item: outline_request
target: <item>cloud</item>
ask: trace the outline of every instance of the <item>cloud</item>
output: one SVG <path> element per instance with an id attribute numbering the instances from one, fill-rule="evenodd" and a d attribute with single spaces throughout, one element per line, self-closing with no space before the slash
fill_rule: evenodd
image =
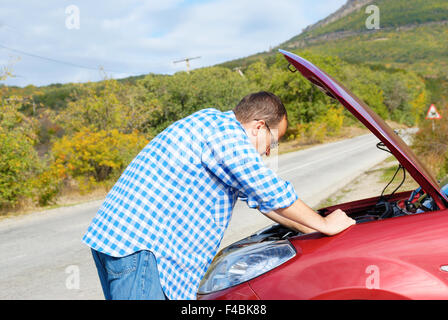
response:
<path id="1" fill-rule="evenodd" d="M 113 77 L 150 73 L 172 73 L 185 69 L 184 64 L 174 64 L 173 61 L 192 56 L 202 56 L 191 62 L 192 68 L 212 65 L 264 51 L 300 33 L 303 28 L 325 17 L 343 4 L 345 0 L 320 0 L 318 5 L 304 0 L 260 0 L 256 1 L 234 0 L 188 0 L 142 1 L 138 0 L 90 1 L 27 1 L 26 4 L 10 0 L 4 0 L 0 14 L 0 44 L 33 54 L 92 68 L 103 66 Z M 66 64 L 47 61 L 34 57 L 12 53 L 23 57 L 14 69 L 23 77 L 7 80 L 7 84 L 25 85 L 31 83 L 37 85 L 77 80 L 94 81 L 100 79 L 99 73 L 87 69 L 83 72 Z M 64 9 L 73 3 L 80 8 L 80 28 L 70 30 L 65 27 L 67 16 Z M 5 59 L 11 52 L 0 48 L 0 59 Z"/>

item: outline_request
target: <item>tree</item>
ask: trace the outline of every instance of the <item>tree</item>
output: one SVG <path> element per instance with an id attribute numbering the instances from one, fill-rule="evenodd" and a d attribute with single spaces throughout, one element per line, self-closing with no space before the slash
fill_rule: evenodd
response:
<path id="1" fill-rule="evenodd" d="M 233 108 L 240 100 L 244 96 L 252 91 L 249 81 L 238 73 L 222 67 L 211 67 L 193 70 L 189 74 L 185 72 L 179 72 L 171 76 L 167 75 L 159 76 L 150 75 L 139 81 L 137 83 L 145 88 L 146 92 L 145 99 L 151 107 L 148 125 L 153 127 L 156 132 L 159 132 L 178 119 L 185 117 L 198 110 L 205 108 L 216 108 L 220 110 L 228 110 Z"/>
<path id="2" fill-rule="evenodd" d="M 33 186 L 30 180 L 41 171 L 41 162 L 33 146 L 37 143 L 36 122 L 32 119 L 27 117 L 18 110 L 21 104 L 21 97 L 14 97 L 6 101 L 2 101 L 0 108 L 0 208 L 13 207 L 23 198 L 32 196 Z"/>

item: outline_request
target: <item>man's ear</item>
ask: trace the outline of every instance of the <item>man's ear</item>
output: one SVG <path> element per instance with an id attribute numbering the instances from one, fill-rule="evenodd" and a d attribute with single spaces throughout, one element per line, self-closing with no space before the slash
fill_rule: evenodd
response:
<path id="1" fill-rule="evenodd" d="M 250 131 L 253 137 L 254 135 L 254 137 L 258 136 L 259 131 L 262 126 L 262 125 L 259 121 L 255 121 L 257 122 L 251 127 Z"/>

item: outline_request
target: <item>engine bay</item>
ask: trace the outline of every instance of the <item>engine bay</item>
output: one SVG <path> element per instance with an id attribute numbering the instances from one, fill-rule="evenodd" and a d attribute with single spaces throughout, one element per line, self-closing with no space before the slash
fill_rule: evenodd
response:
<path id="1" fill-rule="evenodd" d="M 438 209 L 433 199 L 429 196 L 420 188 L 410 191 L 367 199 L 324 208 L 317 211 L 320 215 L 325 216 L 337 209 L 341 209 L 347 213 L 351 218 L 355 219 L 357 224 L 382 220 L 390 218 L 417 214 L 425 212 L 437 210 Z M 304 233 L 293 230 L 279 224 L 273 224 L 263 229 L 252 235 L 232 244 L 228 247 L 223 249 L 223 251 L 245 246 L 266 241 L 274 241 L 286 239 L 292 237 L 304 235 Z M 446 188 L 448 192 L 448 184 Z"/>
<path id="2" fill-rule="evenodd" d="M 380 197 L 368 199 L 361 201 L 362 205 L 357 205 L 359 201 L 345 204 L 338 206 L 334 206 L 318 210 L 318 213 L 324 216 L 338 208 L 339 208 L 346 212 L 351 218 L 355 219 L 357 224 L 366 222 L 375 221 L 396 217 L 417 214 L 425 212 L 438 210 L 437 206 L 431 197 L 424 192 L 420 187 L 415 190 L 386 196 L 381 195 Z"/>
<path id="3" fill-rule="evenodd" d="M 407 199 L 391 200 L 387 199 L 387 197 L 381 196 L 375 204 L 367 209 L 363 209 L 358 212 L 351 210 L 348 214 L 359 223 L 381 220 L 396 217 L 415 214 L 437 210 L 434 200 L 420 189 L 419 187 L 418 189 L 414 190 Z"/>

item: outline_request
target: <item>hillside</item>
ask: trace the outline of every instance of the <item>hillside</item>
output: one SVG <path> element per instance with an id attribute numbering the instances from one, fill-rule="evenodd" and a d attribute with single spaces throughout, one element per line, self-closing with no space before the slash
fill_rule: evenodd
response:
<path id="1" fill-rule="evenodd" d="M 330 16 L 306 28 L 303 32 L 278 46 L 272 50 L 222 64 L 228 67 L 240 66 L 244 67 L 261 58 L 268 58 L 274 55 L 278 48 L 289 50 L 310 51 L 314 53 L 338 56 L 346 61 L 354 63 L 365 63 L 414 71 L 426 78 L 448 78 L 448 61 L 447 57 L 448 47 L 448 0 L 348 0 L 346 4 Z M 380 30 L 367 30 L 365 23 L 369 15 L 365 13 L 367 5 L 375 4 L 380 9 Z"/>

